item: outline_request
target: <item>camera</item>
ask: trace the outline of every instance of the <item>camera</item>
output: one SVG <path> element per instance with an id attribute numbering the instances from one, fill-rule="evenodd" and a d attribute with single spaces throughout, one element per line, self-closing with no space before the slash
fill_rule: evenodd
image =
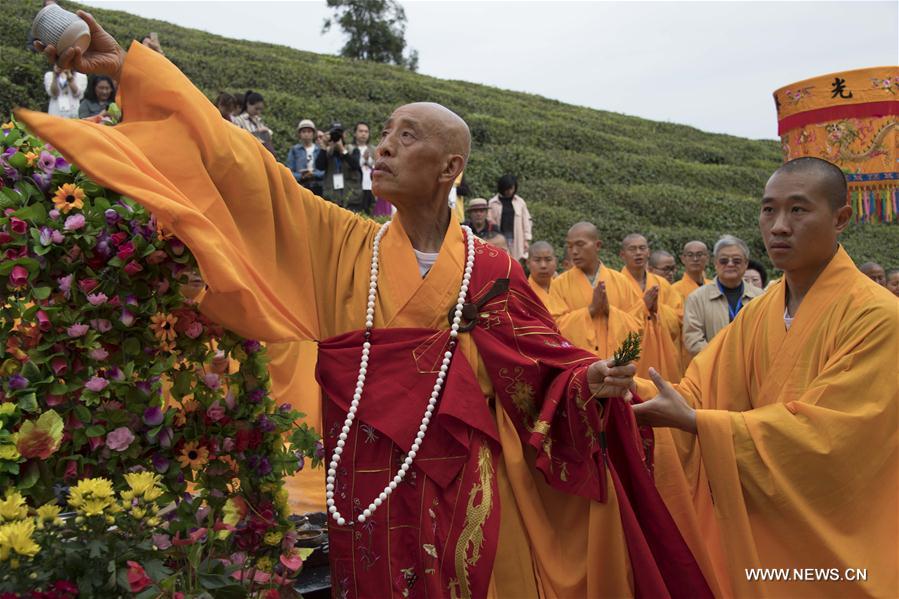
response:
<path id="1" fill-rule="evenodd" d="M 344 134 L 344 129 L 341 123 L 336 122 L 331 125 L 329 132 L 329 135 L 331 142 L 336 142 L 342 139 Z"/>

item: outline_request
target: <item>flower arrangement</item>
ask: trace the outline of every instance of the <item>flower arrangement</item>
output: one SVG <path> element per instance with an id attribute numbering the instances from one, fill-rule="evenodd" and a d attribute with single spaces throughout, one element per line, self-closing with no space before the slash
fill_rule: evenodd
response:
<path id="1" fill-rule="evenodd" d="M 300 568 L 303 556 L 294 547 L 295 533 L 288 514 L 283 478 L 301 468 L 308 457 L 316 467 L 322 456 L 320 440 L 288 404 L 277 405 L 271 395 L 263 345 L 222 329 L 199 313 L 197 299 L 203 287 L 193 256 L 178 239 L 165 233 L 139 204 L 99 186 L 14 121 L 0 126 L 0 286 L 4 297 L 0 319 L 0 597 L 115 596 L 132 593 L 140 597 L 241 596 L 278 591 Z"/>

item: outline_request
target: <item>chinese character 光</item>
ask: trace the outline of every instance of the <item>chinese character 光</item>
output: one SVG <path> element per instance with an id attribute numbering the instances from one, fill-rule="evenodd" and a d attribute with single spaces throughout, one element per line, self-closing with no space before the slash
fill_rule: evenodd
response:
<path id="1" fill-rule="evenodd" d="M 843 99 L 850 99 L 853 97 L 853 93 L 850 90 L 847 94 L 845 82 L 845 79 L 836 76 L 832 84 L 831 84 L 833 88 L 832 93 L 832 98 L 836 98 L 839 97 Z"/>

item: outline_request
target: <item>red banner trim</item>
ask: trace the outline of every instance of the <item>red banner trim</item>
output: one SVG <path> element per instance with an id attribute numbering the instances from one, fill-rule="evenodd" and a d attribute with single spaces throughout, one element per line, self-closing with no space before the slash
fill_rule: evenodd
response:
<path id="1" fill-rule="evenodd" d="M 790 130 L 808 125 L 807 124 L 828 122 L 848 118 L 874 118 L 892 115 L 899 115 L 899 99 L 886 101 L 874 102 L 829 107 L 806 111 L 794 114 L 784 118 L 778 122 L 778 134 L 782 135 Z"/>

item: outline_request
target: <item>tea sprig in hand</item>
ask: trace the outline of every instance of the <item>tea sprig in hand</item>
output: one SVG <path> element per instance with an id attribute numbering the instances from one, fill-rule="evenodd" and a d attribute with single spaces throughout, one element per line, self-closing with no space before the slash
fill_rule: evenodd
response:
<path id="1" fill-rule="evenodd" d="M 642 335 L 638 333 L 630 332 L 619 348 L 614 352 L 612 366 L 620 366 L 639 359 L 641 351 L 641 345 Z"/>

